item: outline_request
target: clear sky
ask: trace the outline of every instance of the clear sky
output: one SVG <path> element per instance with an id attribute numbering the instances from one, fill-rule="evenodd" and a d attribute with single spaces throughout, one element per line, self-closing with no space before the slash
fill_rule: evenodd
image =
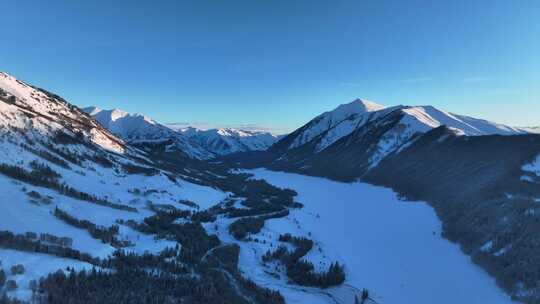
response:
<path id="1" fill-rule="evenodd" d="M 416 105 L 429 104 L 451 111 L 514 125 L 540 125 L 540 0 L 443 1 L 434 0 L 388 1 L 278 1 L 247 0 L 243 1 L 137 1 L 133 0 L 99 1 L 20 0 L 3 2 L 0 32 L 0 69 L 26 81 L 53 91 L 80 106 L 95 105 L 105 108 L 117 108 L 146 114 L 161 122 L 206 122 L 220 125 L 254 123 L 282 132 L 296 128 L 322 112 L 359 97 L 387 105 L 406 104 Z"/>

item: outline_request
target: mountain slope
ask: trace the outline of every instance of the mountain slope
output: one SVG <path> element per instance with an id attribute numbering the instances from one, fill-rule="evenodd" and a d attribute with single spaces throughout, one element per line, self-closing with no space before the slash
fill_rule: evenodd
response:
<path id="1" fill-rule="evenodd" d="M 53 137 L 60 138 L 65 136 L 85 138 L 91 143 L 95 144 L 104 149 L 118 153 L 126 153 L 128 149 L 121 140 L 111 134 L 77 108 L 72 106 L 59 97 L 42 89 L 35 88 L 5 73 L 0 72 L 0 105 L 1 117 L 0 122 L 3 133 L 18 132 L 24 133 L 26 137 L 37 140 L 46 137 Z"/>
<path id="2" fill-rule="evenodd" d="M 540 237 L 537 233 L 540 213 L 540 195 L 538 161 L 540 154 L 540 135 L 501 136 L 497 135 L 471 137 L 457 136 L 449 129 L 441 127 L 427 133 L 402 151 L 388 156 L 376 167 L 365 175 L 363 179 L 371 183 L 390 187 L 409 198 L 428 201 L 434 208 L 444 224 L 444 236 L 460 245 L 464 252 L 496 278 L 499 285 L 516 298 L 527 303 L 540 303 L 539 267 Z"/>
<path id="3" fill-rule="evenodd" d="M 5 73 L 0 73 L 0 122 L 1 126 L 0 149 L 0 182 L 3 191 L 0 195 L 0 230 L 18 233 L 32 232 L 70 238 L 72 243 L 70 248 L 97 258 L 103 258 L 114 252 L 116 244 L 97 240 L 81 229 L 73 227 L 54 216 L 56 208 L 67 211 L 78 218 L 106 227 L 112 227 L 117 219 L 132 220 L 141 220 L 150 214 L 147 209 L 148 200 L 176 203 L 178 199 L 198 200 L 203 206 L 225 197 L 224 193 L 174 178 L 171 172 L 162 170 L 143 152 L 127 144 L 104 128 L 87 114 L 56 95 L 33 87 Z M 167 241 L 153 242 L 152 238 L 122 225 L 117 234 L 118 238 L 130 243 L 130 251 L 141 253 L 146 250 L 157 252 L 170 245 Z M 31 272 L 33 276 L 47 275 L 41 272 Z M 1 241 L 7 241 L 2 234 Z M 140 194 L 152 190 L 144 196 Z"/>

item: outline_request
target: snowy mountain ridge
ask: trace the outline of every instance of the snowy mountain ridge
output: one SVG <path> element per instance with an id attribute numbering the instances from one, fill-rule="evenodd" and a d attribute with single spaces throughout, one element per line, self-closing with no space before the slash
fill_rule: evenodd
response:
<path id="1" fill-rule="evenodd" d="M 59 97 L 44 90 L 35 88 L 23 82 L 4 72 L 0 72 L 0 110 L 1 114 L 0 123 L 3 133 L 8 133 L 14 129 L 24 130 L 25 136 L 31 138 L 42 139 L 67 132 L 68 136 L 75 136 L 74 132 L 84 137 L 88 137 L 94 143 L 104 149 L 118 153 L 126 153 L 126 148 L 122 140 L 111 134 L 77 108 L 72 106 Z"/>
<path id="2" fill-rule="evenodd" d="M 457 134 L 468 136 L 495 135 L 515 135 L 528 133 L 526 129 L 516 128 L 476 118 L 455 114 L 438 109 L 432 106 L 406 106 L 402 105 L 390 107 L 386 107 L 367 100 L 357 99 L 350 103 L 341 105 L 331 111 L 326 112 L 316 117 L 305 125 L 278 141 L 272 148 L 274 150 L 291 151 L 305 147 L 316 154 L 336 145 L 340 140 L 348 137 L 348 143 L 359 140 L 358 136 L 368 137 L 373 135 L 377 129 L 385 131 L 377 138 L 371 138 L 369 144 L 376 145 L 371 152 L 370 167 L 376 166 L 378 162 L 391 153 L 397 151 L 415 137 L 444 125 L 453 130 Z M 347 143 L 339 143 L 342 146 Z M 354 136 L 358 137 L 353 140 Z"/>
<path id="3" fill-rule="evenodd" d="M 230 128 L 223 128 L 204 130 L 190 127 L 178 130 L 183 134 L 200 145 L 213 152 L 219 155 L 224 155 L 241 152 L 252 151 L 260 151 L 268 149 L 273 144 L 277 141 L 278 137 L 268 132 L 242 130 Z"/>
<path id="4" fill-rule="evenodd" d="M 116 135 L 131 143 L 136 144 L 163 142 L 168 142 L 167 149 L 171 151 L 177 151 L 186 154 L 188 157 L 198 159 L 208 159 L 214 157 L 215 154 L 205 149 L 181 134 L 165 126 L 142 114 L 132 114 L 119 109 L 105 110 L 95 107 L 87 107 L 83 110 L 91 115 L 103 126 Z"/>
<path id="5" fill-rule="evenodd" d="M 188 156 L 198 159 L 209 159 L 219 155 L 223 155 L 240 152 L 265 150 L 272 145 L 279 138 L 268 132 L 243 130 L 228 128 L 221 128 L 204 130 L 192 127 L 175 128 L 159 123 L 147 116 L 140 114 L 132 114 L 119 109 L 105 110 L 95 107 L 87 107 L 83 109 L 91 115 L 106 128 L 118 136 L 131 143 L 138 143 L 162 141 L 173 141 L 177 150 L 185 152 Z M 174 149 L 172 145 L 168 145 L 168 149 Z"/>

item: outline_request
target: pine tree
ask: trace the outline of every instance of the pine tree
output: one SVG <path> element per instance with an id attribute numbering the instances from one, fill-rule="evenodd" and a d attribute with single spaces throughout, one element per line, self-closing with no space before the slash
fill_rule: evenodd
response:
<path id="1" fill-rule="evenodd" d="M 0 270 L 0 290 L 2 286 L 3 287 L 6 281 L 6 276 L 5 272 L 1 269 Z"/>
<path id="2" fill-rule="evenodd" d="M 369 299 L 369 291 L 367 289 L 363 289 L 362 291 L 361 298 L 361 302 L 362 304 L 366 302 L 365 301 Z"/>

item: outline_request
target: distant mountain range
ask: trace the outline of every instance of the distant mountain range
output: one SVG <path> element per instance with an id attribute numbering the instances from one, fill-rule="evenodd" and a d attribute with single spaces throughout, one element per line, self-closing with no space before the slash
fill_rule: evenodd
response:
<path id="1" fill-rule="evenodd" d="M 277 141 L 278 137 L 268 132 L 256 131 L 248 131 L 226 128 L 204 130 L 192 127 L 179 127 L 174 125 L 170 126 L 161 124 L 142 114 L 132 114 L 118 109 L 108 110 L 103 110 L 96 107 L 88 107 L 83 109 L 113 133 L 126 141 L 139 146 L 155 147 L 161 143 L 169 151 L 175 151 L 190 158 L 201 159 L 208 159 L 218 156 L 241 152 L 265 150 Z"/>
<path id="2" fill-rule="evenodd" d="M 334 151 L 338 145 L 344 150 L 351 142 L 353 136 L 355 141 L 364 140 L 369 136 L 369 150 L 357 157 L 367 157 L 365 167 L 373 167 L 389 154 L 398 150 L 418 136 L 443 125 L 449 128 L 458 135 L 470 136 L 493 135 L 514 135 L 540 132 L 539 128 L 519 128 L 447 112 L 431 106 L 399 106 L 387 107 L 368 100 L 357 99 L 320 115 L 290 134 L 277 137 L 269 132 L 226 128 L 207 129 L 179 124 L 161 124 L 142 114 L 132 114 L 118 109 L 104 110 L 94 107 L 88 107 L 83 109 L 114 134 L 126 141 L 139 146 L 154 147 L 162 143 L 167 151 L 175 151 L 190 158 L 199 159 L 209 159 L 236 153 L 258 151 L 281 151 L 285 154 L 280 161 L 298 161 L 298 157 L 305 158 L 309 155 L 314 156 L 327 150 Z M 372 138 L 374 130 L 380 130 L 383 125 L 385 131 Z M 347 142 L 339 141 L 345 137 L 349 138 Z"/>
<path id="3" fill-rule="evenodd" d="M 264 151 L 274 144 L 280 137 L 279 137 L 267 132 L 243 130 L 228 128 L 211 129 L 205 130 L 192 127 L 188 127 L 177 130 L 194 142 L 217 155 L 226 155 L 234 153 L 253 151 Z"/>

